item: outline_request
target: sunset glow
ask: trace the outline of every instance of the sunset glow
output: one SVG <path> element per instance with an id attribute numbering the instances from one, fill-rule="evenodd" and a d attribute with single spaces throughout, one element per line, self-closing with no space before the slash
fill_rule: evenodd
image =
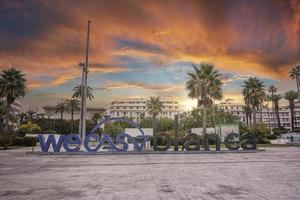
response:
<path id="1" fill-rule="evenodd" d="M 107 107 L 112 99 L 121 98 L 159 96 L 178 100 L 182 105 L 184 109 L 189 109 L 196 104 L 186 97 L 185 84 L 187 77 L 186 73 L 192 70 L 192 65 L 202 62 L 209 62 L 214 64 L 224 78 L 224 98 L 232 98 L 238 102 L 242 102 L 241 89 L 244 80 L 251 76 L 256 76 L 263 80 L 266 86 L 273 84 L 281 90 L 297 88 L 294 82 L 290 80 L 288 72 L 294 65 L 300 63 L 300 1 L 296 0 L 276 1 L 268 0 L 262 1 L 258 0 L 248 1 L 241 0 L 219 1 L 185 1 L 181 0 L 163 1 L 112 1 L 108 0 L 96 1 L 35 1 L 0 1 L 0 52 L 1 70 L 10 67 L 14 67 L 23 71 L 26 75 L 29 82 L 28 91 L 24 100 L 24 109 L 33 108 L 43 106 L 71 96 L 73 86 L 80 84 L 81 68 L 77 65 L 84 60 L 86 29 L 86 20 L 91 19 L 90 71 L 88 83 L 94 90 L 95 101 L 89 103 L 93 106 Z"/>

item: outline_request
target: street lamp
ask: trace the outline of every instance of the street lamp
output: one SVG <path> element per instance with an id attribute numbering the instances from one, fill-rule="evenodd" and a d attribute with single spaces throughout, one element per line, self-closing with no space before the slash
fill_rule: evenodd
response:
<path id="1" fill-rule="evenodd" d="M 81 94 L 81 99 L 80 116 L 79 133 L 81 137 L 81 138 L 83 142 L 86 134 L 86 103 L 87 87 L 87 83 L 88 65 L 88 61 L 89 45 L 89 41 L 90 25 L 90 21 L 91 23 L 90 19 L 88 22 L 87 33 L 86 50 L 86 54 L 85 63 L 79 63 L 79 66 L 82 67 L 82 75 Z"/>

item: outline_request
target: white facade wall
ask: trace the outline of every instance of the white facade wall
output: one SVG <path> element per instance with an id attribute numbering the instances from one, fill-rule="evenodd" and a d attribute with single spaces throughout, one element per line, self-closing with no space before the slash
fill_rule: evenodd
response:
<path id="1" fill-rule="evenodd" d="M 125 117 L 132 118 L 136 121 L 140 121 L 141 115 L 145 115 L 143 116 L 148 117 L 152 116 L 147 112 L 147 106 L 146 104 L 147 100 L 143 99 L 128 99 L 124 100 L 118 100 L 111 102 L 110 113 L 110 117 Z M 179 107 L 178 102 L 169 100 L 161 100 L 163 103 L 164 107 L 163 112 L 157 117 L 167 117 L 173 119 L 175 115 L 179 113 Z"/>
<path id="2" fill-rule="evenodd" d="M 60 116 L 61 118 L 59 111 L 57 114 L 55 106 L 44 106 L 43 108 L 45 111 L 44 117 L 50 119 L 60 119 Z M 87 108 L 87 119 L 91 119 L 92 117 L 95 113 L 103 112 L 107 111 L 103 108 Z M 63 119 L 66 119 L 70 120 L 71 118 L 71 113 L 67 111 L 66 110 L 63 114 Z M 80 119 L 80 111 L 76 111 L 75 113 L 74 111 L 74 120 Z"/>
<path id="3" fill-rule="evenodd" d="M 261 122 L 261 121 L 266 124 L 269 128 L 273 129 L 278 127 L 278 124 L 276 115 L 272 108 L 268 108 L 264 107 L 263 109 L 257 111 L 256 116 L 256 118 L 257 122 Z M 238 117 L 240 122 L 246 123 L 246 114 L 243 108 L 243 104 L 232 103 L 230 102 L 226 102 L 224 103 L 217 104 L 217 107 L 222 109 L 226 112 L 230 113 L 234 116 Z M 291 116 L 290 109 L 287 107 L 281 107 L 279 111 L 280 122 L 282 127 L 286 128 L 291 130 Z M 300 127 L 300 107 L 296 107 L 294 112 L 295 116 L 295 128 Z M 253 120 L 253 115 L 252 117 L 252 122 Z"/>

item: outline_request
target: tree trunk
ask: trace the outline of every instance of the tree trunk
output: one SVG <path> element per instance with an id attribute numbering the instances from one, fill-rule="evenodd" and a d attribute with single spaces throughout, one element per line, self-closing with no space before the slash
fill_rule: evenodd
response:
<path id="1" fill-rule="evenodd" d="M 9 130 L 9 116 L 10 108 L 10 104 L 7 104 L 7 108 L 5 112 L 4 130 L 3 134 L 4 144 L 4 149 L 5 151 L 8 147 Z"/>
<path id="2" fill-rule="evenodd" d="M 270 124 L 270 116 L 268 104 L 267 103 L 267 108 L 268 122 L 268 128 L 271 129 Z"/>
<path id="3" fill-rule="evenodd" d="M 252 113 L 251 112 L 247 115 L 249 115 L 250 126 L 252 126 Z"/>
<path id="4" fill-rule="evenodd" d="M 281 127 L 280 119 L 279 112 L 279 107 L 276 102 L 275 106 L 276 118 L 277 116 L 278 129 L 282 128 Z"/>
<path id="5" fill-rule="evenodd" d="M 299 75 L 296 75 L 296 81 L 298 96 L 298 101 L 300 101 L 300 86 Z"/>
<path id="6" fill-rule="evenodd" d="M 75 109 L 71 108 L 71 134 L 73 134 L 74 120 L 74 110 Z"/>
<path id="7" fill-rule="evenodd" d="M 206 134 L 207 124 L 207 112 L 205 107 L 203 105 L 203 134 L 205 135 Z"/>
<path id="8" fill-rule="evenodd" d="M 256 108 L 254 106 L 253 111 L 253 125 L 256 126 L 256 116 L 257 118 L 256 113 Z"/>
<path id="9" fill-rule="evenodd" d="M 156 127 L 157 129 L 156 124 L 156 116 L 154 113 L 152 117 L 152 121 L 153 135 L 153 148 L 155 152 L 157 149 L 157 139 L 156 130 L 157 132 Z"/>

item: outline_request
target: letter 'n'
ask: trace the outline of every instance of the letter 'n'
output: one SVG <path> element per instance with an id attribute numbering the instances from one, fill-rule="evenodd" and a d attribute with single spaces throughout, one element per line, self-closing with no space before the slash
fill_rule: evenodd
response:
<path id="1" fill-rule="evenodd" d="M 43 152 L 48 152 L 50 145 L 51 142 L 53 149 L 54 152 L 59 152 L 62 145 L 63 139 L 64 139 L 64 135 L 60 135 L 58 142 L 57 143 L 54 135 L 49 135 L 46 142 L 45 141 L 45 137 L 42 135 L 38 135 L 39 141 L 42 151 Z"/>

